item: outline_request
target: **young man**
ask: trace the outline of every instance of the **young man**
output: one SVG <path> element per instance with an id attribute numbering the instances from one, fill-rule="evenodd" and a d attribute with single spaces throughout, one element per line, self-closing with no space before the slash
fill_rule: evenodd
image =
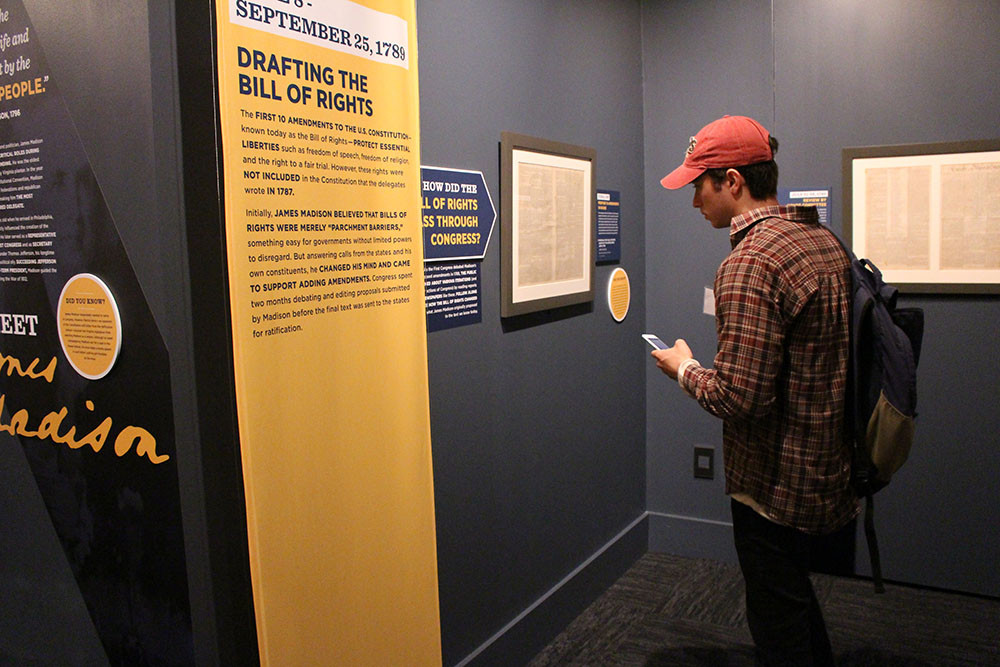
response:
<path id="1" fill-rule="evenodd" d="M 683 163 L 660 181 L 669 190 L 694 185 L 693 204 L 716 229 L 728 228 L 732 251 L 719 267 L 714 285 L 718 348 L 711 368 L 702 367 L 682 338 L 669 349 L 652 351 L 658 366 L 707 411 L 723 420 L 726 491 L 731 496 L 734 538 L 746 585 L 747 621 L 756 645 L 759 662 L 766 665 L 833 665 L 833 656 L 822 615 L 809 578 L 808 557 L 810 535 L 826 535 L 846 526 L 858 512 L 857 500 L 849 485 L 850 451 L 843 433 L 843 407 L 848 355 L 850 277 L 848 259 L 835 238 L 820 225 L 815 207 L 777 205 L 776 141 L 755 119 L 728 115 L 705 126 L 691 141 Z"/>

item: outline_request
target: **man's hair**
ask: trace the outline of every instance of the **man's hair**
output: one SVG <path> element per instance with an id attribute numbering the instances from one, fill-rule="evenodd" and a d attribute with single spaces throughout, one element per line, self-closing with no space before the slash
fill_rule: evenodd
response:
<path id="1" fill-rule="evenodd" d="M 778 149 L 778 140 L 770 135 L 769 142 L 772 150 L 772 159 L 770 160 L 749 165 L 734 167 L 743 177 L 747 185 L 751 197 L 757 200 L 761 200 L 777 196 L 778 174 L 778 167 L 773 157 Z M 712 168 L 705 171 L 715 186 L 719 187 L 725 180 L 728 168 Z"/>

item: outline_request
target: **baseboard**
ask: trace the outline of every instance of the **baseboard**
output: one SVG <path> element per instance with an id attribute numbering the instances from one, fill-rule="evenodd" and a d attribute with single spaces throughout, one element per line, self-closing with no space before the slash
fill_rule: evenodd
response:
<path id="1" fill-rule="evenodd" d="M 647 512 L 649 523 L 649 535 L 648 552 L 666 553 L 693 558 L 705 558 L 730 563 L 737 563 L 737 557 L 733 543 L 732 523 L 656 512 Z"/>
<path id="2" fill-rule="evenodd" d="M 593 554 L 492 637 L 456 665 L 483 667 L 494 665 L 510 665 L 527 663 L 603 592 L 620 577 L 646 552 L 649 541 L 648 516 L 645 512 Z"/>

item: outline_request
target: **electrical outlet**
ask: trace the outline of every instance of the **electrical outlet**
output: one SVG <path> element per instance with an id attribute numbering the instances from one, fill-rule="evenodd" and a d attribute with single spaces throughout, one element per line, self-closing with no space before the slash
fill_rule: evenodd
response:
<path id="1" fill-rule="evenodd" d="M 694 446 L 694 477 L 700 479 L 714 479 L 714 448 L 705 446 Z"/>

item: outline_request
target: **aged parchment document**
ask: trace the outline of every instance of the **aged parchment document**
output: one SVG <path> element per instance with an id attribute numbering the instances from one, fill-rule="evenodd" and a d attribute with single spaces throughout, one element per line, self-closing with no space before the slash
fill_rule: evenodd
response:
<path id="1" fill-rule="evenodd" d="M 584 173 L 580 170 L 522 162 L 518 165 L 519 173 L 518 230 L 519 234 L 517 286 L 527 286 L 578 279 L 584 276 L 583 259 L 584 248 L 579 241 L 583 238 L 586 219 L 580 194 L 584 186 Z"/>

